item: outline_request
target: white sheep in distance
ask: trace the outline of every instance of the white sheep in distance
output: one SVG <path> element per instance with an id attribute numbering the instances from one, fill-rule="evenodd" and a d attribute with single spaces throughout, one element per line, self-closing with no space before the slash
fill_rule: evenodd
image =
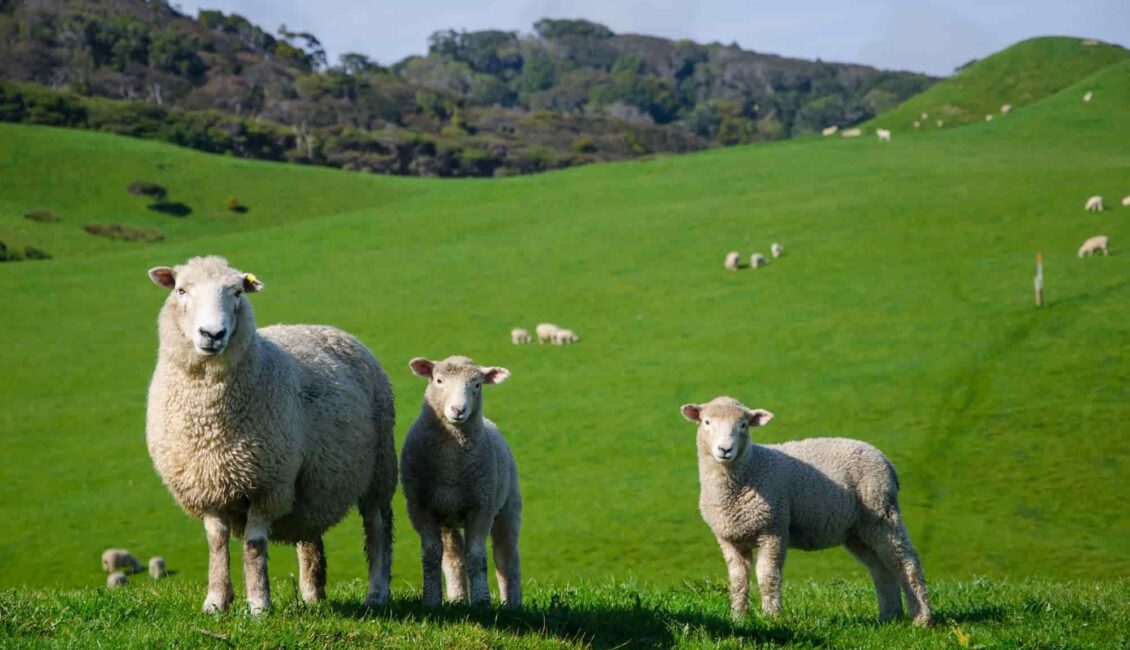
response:
<path id="1" fill-rule="evenodd" d="M 939 119 L 935 121 L 936 127 L 942 127 L 944 124 L 943 120 Z"/>
<path id="2" fill-rule="evenodd" d="M 1121 205 L 1124 206 L 1130 206 L 1130 195 L 1126 195 L 1128 196 L 1123 197 L 1121 201 Z"/>
<path id="3" fill-rule="evenodd" d="M 499 428 L 483 415 L 482 386 L 503 383 L 511 374 L 504 368 L 479 366 L 467 357 L 453 356 L 439 362 L 417 357 L 409 363 L 414 373 L 429 380 L 420 414 L 408 431 L 402 448 L 401 471 L 409 518 L 420 536 L 423 573 L 423 605 L 433 608 L 441 603 L 441 563 L 449 601 L 464 601 L 469 583 L 471 605 L 488 605 L 491 598 L 487 581 L 486 536 L 491 535 L 496 576 L 502 603 L 510 607 L 521 607 L 521 580 L 518 542 L 522 507 L 516 463 Z"/>
<path id="4" fill-rule="evenodd" d="M 885 141 L 889 142 L 891 139 L 891 133 L 888 129 L 876 128 L 876 134 L 880 142 L 881 141 Z"/>
<path id="5" fill-rule="evenodd" d="M 835 134 L 838 130 L 838 126 L 833 125 L 825 128 L 821 131 L 821 136 L 830 136 Z"/>
<path id="6" fill-rule="evenodd" d="M 879 451 L 866 443 L 842 438 L 817 438 L 763 446 L 750 441 L 750 428 L 766 425 L 775 416 L 764 409 L 750 409 L 730 397 L 719 397 L 704 404 L 687 404 L 680 408 L 684 418 L 696 423 L 701 515 L 716 536 L 728 567 L 732 611 L 736 618 L 746 614 L 753 549 L 757 547 L 756 574 L 763 612 L 769 616 L 781 612 L 781 575 L 787 548 L 817 550 L 843 545 L 870 570 L 878 598 L 880 618 L 886 620 L 902 616 L 901 587 L 905 592 L 909 611 L 916 625 L 925 626 L 931 623 L 926 581 L 897 504 L 898 480 L 891 462 Z"/>
<path id="7" fill-rule="evenodd" d="M 753 270 L 766 265 L 769 264 L 763 254 L 757 253 L 753 253 L 750 258 L 750 266 Z"/>
<path id="8" fill-rule="evenodd" d="M 107 576 L 107 588 L 112 589 L 120 588 L 126 585 L 129 579 L 125 573 L 119 572 L 113 572 Z"/>
<path id="9" fill-rule="evenodd" d="M 514 345 L 526 344 L 532 342 L 532 337 L 529 332 L 529 331 L 523 328 L 516 328 L 511 330 L 511 340 Z"/>
<path id="10" fill-rule="evenodd" d="M 1105 257 L 1108 253 L 1108 237 L 1102 235 L 1091 237 L 1084 241 L 1078 251 L 1078 257 L 1091 256 L 1097 251 L 1101 251 Z"/>
<path id="11" fill-rule="evenodd" d="M 579 341 L 579 336 L 570 329 L 563 329 L 558 330 L 554 335 L 553 343 L 556 345 L 570 345 Z"/>
<path id="12" fill-rule="evenodd" d="M 921 120 L 924 121 L 928 120 L 928 113 L 924 112 L 923 112 L 920 117 Z"/>
<path id="13" fill-rule="evenodd" d="M 560 329 L 556 324 L 548 323 L 541 323 L 536 326 L 535 331 L 537 337 L 540 345 L 548 342 L 552 342 L 555 334 Z"/>
<path id="14" fill-rule="evenodd" d="M 154 466 L 182 510 L 203 521 L 210 553 L 206 612 L 226 611 L 233 599 L 228 548 L 229 535 L 243 537 L 244 579 L 251 613 L 261 613 L 270 607 L 267 556 L 268 535 L 272 541 L 297 544 L 301 593 L 306 603 L 324 600 L 326 573 L 322 535 L 356 504 L 362 516 L 368 565 L 367 605 L 381 605 L 388 601 L 391 564 L 392 516 L 391 502 L 397 481 L 392 387 L 379 362 L 360 341 L 339 329 L 312 325 L 277 325 L 257 330 L 248 295 L 264 288 L 256 276 L 232 269 L 222 257 L 191 258 L 184 266 L 151 268 L 149 278 L 169 292 L 159 316 L 159 353 L 148 396 L 147 443 Z"/>
<path id="15" fill-rule="evenodd" d="M 771 246 L 771 255 L 775 258 L 780 258 L 783 254 L 783 248 L 781 244 L 777 243 L 773 243 Z"/>
<path id="16" fill-rule="evenodd" d="M 116 571 L 123 570 L 133 573 L 139 572 L 141 569 L 139 561 L 128 550 L 116 548 L 111 548 L 104 551 L 101 557 L 102 570 L 109 573 Z"/>
<path id="17" fill-rule="evenodd" d="M 155 580 L 161 579 L 167 577 L 167 571 L 165 559 L 159 556 L 154 556 L 149 559 L 148 564 L 148 572 L 150 577 Z"/>
<path id="18" fill-rule="evenodd" d="M 985 121 L 989 122 L 993 120 L 993 115 L 991 114 L 987 114 L 985 117 Z"/>
<path id="19" fill-rule="evenodd" d="M 916 121 L 913 121 L 913 128 L 917 129 L 920 128 L 920 123 L 918 120 L 914 120 Z"/>
<path id="20" fill-rule="evenodd" d="M 1083 97 L 1083 101 L 1086 103 L 1091 101 L 1093 97 L 1093 91 L 1087 91 Z"/>
<path id="21" fill-rule="evenodd" d="M 1001 114 L 1007 114 L 1010 112 L 1012 108 L 1011 104 L 1005 104 L 1001 106 L 1000 110 Z"/>
<path id="22" fill-rule="evenodd" d="M 739 270 L 740 262 L 740 254 L 736 251 L 731 251 L 726 254 L 724 262 L 724 267 L 726 270 L 735 271 Z"/>
<path id="23" fill-rule="evenodd" d="M 1101 196 L 1096 195 L 1091 197 L 1085 202 L 1085 211 L 1103 211 L 1104 208 Z"/>
<path id="24" fill-rule="evenodd" d="M 846 138 L 851 138 L 858 137 L 862 135 L 862 129 L 858 128 L 850 128 L 852 129 L 847 129 L 841 132 L 841 137 Z"/>

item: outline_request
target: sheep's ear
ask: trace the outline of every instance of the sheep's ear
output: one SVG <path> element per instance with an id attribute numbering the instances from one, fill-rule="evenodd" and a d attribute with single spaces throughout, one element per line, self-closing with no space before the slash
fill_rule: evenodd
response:
<path id="1" fill-rule="evenodd" d="M 254 293 L 262 290 L 265 285 L 252 273 L 246 273 L 243 278 L 243 288 L 246 293 Z"/>
<path id="2" fill-rule="evenodd" d="M 433 376 L 434 362 L 422 357 L 418 357 L 411 360 L 409 364 L 411 369 L 416 375 L 430 379 Z"/>
<path id="3" fill-rule="evenodd" d="M 176 272 L 172 267 L 160 266 L 152 268 L 147 272 L 152 282 L 158 286 L 171 290 L 175 287 L 175 280 Z"/>
<path id="4" fill-rule="evenodd" d="M 747 414 L 749 418 L 751 426 L 764 426 L 774 418 L 774 415 L 769 411 L 762 409 L 747 409 Z"/>
<path id="5" fill-rule="evenodd" d="M 681 412 L 684 418 L 685 418 L 689 421 L 697 423 L 701 421 L 701 406 L 694 404 L 686 404 L 681 407 Z"/>
<path id="6" fill-rule="evenodd" d="M 481 369 L 484 375 L 484 384 L 498 384 L 503 382 L 510 376 L 510 372 L 508 369 L 500 367 L 486 367 Z"/>

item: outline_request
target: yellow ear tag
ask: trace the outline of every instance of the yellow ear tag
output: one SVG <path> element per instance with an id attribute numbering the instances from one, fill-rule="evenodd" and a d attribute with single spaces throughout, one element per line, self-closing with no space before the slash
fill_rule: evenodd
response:
<path id="1" fill-rule="evenodd" d="M 247 273 L 245 276 L 245 280 L 253 284 L 257 282 L 258 282 L 256 276 L 252 273 Z"/>

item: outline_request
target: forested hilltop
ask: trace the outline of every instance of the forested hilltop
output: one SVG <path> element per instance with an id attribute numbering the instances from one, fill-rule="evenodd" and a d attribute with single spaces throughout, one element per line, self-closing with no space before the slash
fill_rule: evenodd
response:
<path id="1" fill-rule="evenodd" d="M 540 20 L 529 35 L 506 31 L 436 32 L 428 41 L 428 53 L 382 67 L 361 54 L 347 53 L 332 65 L 316 36 L 281 26 L 272 33 L 238 15 L 202 10 L 194 20 L 161 0 L 0 0 L 0 101 L 0 119 L 81 127 L 152 138 L 213 152 L 226 152 L 243 157 L 292 161 L 384 173 L 449 176 L 483 176 L 533 172 L 590 162 L 785 138 L 864 121 L 929 87 L 936 80 L 921 74 L 883 71 L 865 66 L 790 59 L 717 43 L 705 44 L 614 32 L 586 20 Z"/>

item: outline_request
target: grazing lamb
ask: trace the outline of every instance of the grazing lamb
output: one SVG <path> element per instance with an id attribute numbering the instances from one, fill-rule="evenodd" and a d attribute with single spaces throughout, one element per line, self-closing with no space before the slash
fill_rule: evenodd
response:
<path id="1" fill-rule="evenodd" d="M 928 120 L 928 113 L 924 112 L 923 112 L 920 117 L 922 121 L 924 121 Z"/>
<path id="2" fill-rule="evenodd" d="M 1099 236 L 1089 237 L 1081 246 L 1078 251 L 1078 257 L 1091 256 L 1097 251 L 1101 250 L 1105 257 L 1108 253 L 1108 236 Z"/>
<path id="3" fill-rule="evenodd" d="M 914 120 L 916 121 L 913 121 L 913 128 L 917 129 L 920 128 L 920 123 L 918 120 Z"/>
<path id="4" fill-rule="evenodd" d="M 753 270 L 763 266 L 766 266 L 768 262 L 762 254 L 758 253 L 753 253 L 750 258 L 750 266 Z"/>
<path id="5" fill-rule="evenodd" d="M 841 132 L 841 136 L 845 138 L 851 138 L 858 137 L 862 135 L 862 130 L 859 128 L 850 128 L 852 129 L 847 129 Z"/>
<path id="6" fill-rule="evenodd" d="M 141 568 L 139 561 L 128 550 L 122 549 L 112 548 L 104 551 L 101 557 L 102 568 L 105 572 L 110 573 L 120 570 L 125 570 L 131 573 L 139 572 Z"/>
<path id="7" fill-rule="evenodd" d="M 773 243 L 771 246 L 771 255 L 775 258 L 780 258 L 783 254 L 783 248 L 781 244 L 777 243 Z"/>
<path id="8" fill-rule="evenodd" d="M 1085 204 L 1085 211 L 1103 211 L 1104 209 L 1101 196 L 1096 195 L 1089 198 Z"/>
<path id="9" fill-rule="evenodd" d="M 496 576 L 502 603 L 511 607 L 521 607 L 521 580 L 518 542 L 522 507 L 516 463 L 498 427 L 483 416 L 482 386 L 504 382 L 511 374 L 505 368 L 477 366 L 467 357 L 455 356 L 436 362 L 417 357 L 409 363 L 414 373 L 429 380 L 420 414 L 406 434 L 401 456 L 402 478 L 409 517 L 421 540 L 424 606 L 435 607 L 441 603 L 441 564 L 449 601 L 465 601 L 469 582 L 471 605 L 490 605 L 490 594 L 487 582 L 486 536 L 491 535 Z"/>
<path id="10" fill-rule="evenodd" d="M 1011 104 L 1005 104 L 1001 106 L 1000 110 L 1001 114 L 1007 114 L 1010 112 L 1012 108 Z"/>
<path id="11" fill-rule="evenodd" d="M 543 344 L 547 342 L 552 342 L 555 334 L 560 329 L 557 325 L 550 323 L 541 323 L 536 326 L 535 331 L 539 344 Z"/>
<path id="12" fill-rule="evenodd" d="M 119 572 L 113 572 L 107 576 L 107 588 L 112 589 L 116 589 L 125 586 L 128 582 L 128 577 L 125 573 Z"/>
<path id="13" fill-rule="evenodd" d="M 1123 197 L 1121 201 L 1121 205 L 1124 206 L 1130 206 L 1130 195 L 1126 195 L 1128 196 Z"/>
<path id="14" fill-rule="evenodd" d="M 726 254 L 724 262 L 724 267 L 726 270 L 735 271 L 739 270 L 740 261 L 740 254 L 736 251 L 732 251 Z"/>
<path id="15" fill-rule="evenodd" d="M 167 576 L 166 562 L 163 557 L 157 556 L 149 558 L 148 565 L 148 572 L 150 577 L 155 580 L 161 579 Z"/>
<path id="16" fill-rule="evenodd" d="M 830 136 L 835 134 L 838 130 L 838 126 L 833 125 L 825 128 L 821 131 L 821 136 Z"/>
<path id="17" fill-rule="evenodd" d="M 880 142 L 881 141 L 891 141 L 891 133 L 889 130 L 880 128 L 876 130 L 876 134 Z"/>
<path id="18" fill-rule="evenodd" d="M 987 121 L 988 122 L 993 120 L 993 115 L 991 114 L 987 114 L 985 117 L 985 121 Z"/>
<path id="19" fill-rule="evenodd" d="M 363 520 L 368 570 L 367 605 L 383 605 L 388 601 L 392 546 L 392 497 L 397 483 L 392 387 L 379 362 L 359 340 L 337 329 L 312 325 L 276 325 L 258 330 L 248 296 L 264 287 L 255 276 L 232 269 L 222 257 L 193 258 L 180 267 L 155 267 L 148 272 L 153 282 L 170 291 L 159 316 L 159 353 L 148 396 L 147 443 L 155 468 L 182 510 L 203 521 L 209 548 L 209 586 L 203 609 L 207 612 L 225 611 L 234 599 L 229 567 L 228 535 L 243 537 L 244 578 L 251 613 L 261 613 L 270 607 L 267 556 L 267 539 L 297 545 L 302 598 L 307 602 L 324 600 L 326 575 L 323 534 L 357 504 Z"/>
<path id="20" fill-rule="evenodd" d="M 937 127 L 941 128 L 944 124 L 943 120 L 939 119 L 935 122 Z"/>
<path id="21" fill-rule="evenodd" d="M 532 337 L 528 331 L 528 330 L 521 328 L 516 328 L 511 330 L 511 339 L 513 344 L 518 345 L 532 342 Z"/>
<path id="22" fill-rule="evenodd" d="M 748 408 L 730 397 L 719 397 L 707 403 L 683 405 L 682 416 L 698 425 L 697 436 L 701 514 L 716 536 L 729 570 L 732 613 L 738 618 L 747 612 L 752 549 L 757 548 L 756 577 L 764 614 L 772 615 L 781 612 L 781 574 L 787 549 L 817 550 L 843 545 L 869 569 L 878 595 L 880 619 L 885 620 L 902 616 L 901 587 L 906 593 L 907 606 L 916 625 L 925 626 L 931 623 L 926 581 L 897 504 L 898 480 L 892 465 L 882 453 L 866 443 L 842 438 L 816 438 L 775 445 L 759 445 L 751 442 L 749 429 L 767 424 L 775 416 L 766 410 Z"/>
<path id="23" fill-rule="evenodd" d="M 1085 102 L 1089 102 L 1092 100 L 1093 96 L 1093 91 L 1087 91 L 1083 97 L 1083 101 Z"/>
<path id="24" fill-rule="evenodd" d="M 553 343 L 556 345 L 569 345 L 579 341 L 579 336 L 569 329 L 559 329 L 554 336 Z"/>

